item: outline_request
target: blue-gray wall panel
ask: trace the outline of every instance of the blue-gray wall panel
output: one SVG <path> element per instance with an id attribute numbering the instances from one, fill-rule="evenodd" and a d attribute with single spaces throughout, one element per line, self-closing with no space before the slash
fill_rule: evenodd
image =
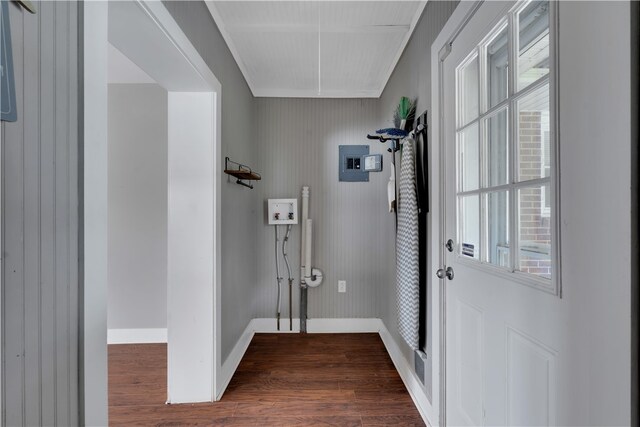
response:
<path id="1" fill-rule="evenodd" d="M 2 425 L 78 425 L 78 419 L 78 155 L 77 2 L 37 2 L 38 13 L 34 15 L 25 12 L 15 3 L 9 3 L 12 32 L 18 108 L 18 122 L 2 124 L 2 335 L 3 339 L 2 366 Z"/>

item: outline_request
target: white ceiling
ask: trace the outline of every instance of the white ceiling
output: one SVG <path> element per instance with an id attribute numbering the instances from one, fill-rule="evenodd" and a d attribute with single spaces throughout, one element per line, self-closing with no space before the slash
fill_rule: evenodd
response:
<path id="1" fill-rule="evenodd" d="M 425 1 L 207 1 L 208 7 L 254 95 L 258 97 L 379 97 L 383 90 L 425 6 Z"/>

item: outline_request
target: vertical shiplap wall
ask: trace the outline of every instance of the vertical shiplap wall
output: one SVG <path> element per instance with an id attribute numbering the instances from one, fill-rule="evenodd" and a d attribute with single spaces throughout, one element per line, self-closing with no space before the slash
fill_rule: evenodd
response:
<path id="1" fill-rule="evenodd" d="M 314 220 L 313 253 L 313 265 L 324 271 L 324 284 L 308 291 L 308 318 L 336 318 L 379 317 L 383 309 L 388 303 L 387 289 L 394 280 L 394 218 L 388 211 L 386 191 L 389 174 L 388 163 L 390 159 L 385 146 L 379 142 L 367 140 L 365 135 L 379 128 L 378 111 L 378 99 L 295 99 L 257 98 L 256 105 L 257 170 L 263 175 L 254 190 L 259 196 L 258 207 L 258 227 L 256 235 L 247 245 L 257 244 L 257 259 L 246 261 L 255 262 L 258 268 L 258 277 L 252 298 L 255 317 L 275 318 L 277 295 L 274 246 L 274 227 L 268 226 L 264 212 L 266 200 L 270 198 L 300 198 L 301 187 L 308 184 L 311 193 L 309 215 Z M 338 145 L 369 144 L 371 153 L 384 153 L 384 172 L 370 174 L 370 182 L 338 182 Z M 295 225 L 288 248 L 294 277 L 293 316 L 299 316 L 300 225 Z M 281 259 L 281 275 L 285 277 L 282 316 L 288 317 L 288 295 L 285 266 Z M 347 293 L 337 293 L 337 282 L 340 278 L 347 281 Z M 282 239 L 286 227 L 280 226 Z"/>
<path id="2" fill-rule="evenodd" d="M 244 78 L 207 8 L 203 1 L 163 1 L 163 3 L 188 37 L 222 85 L 222 156 L 229 156 L 232 160 L 255 167 L 257 158 L 257 146 L 259 142 L 254 139 L 255 122 L 253 117 L 254 99 Z M 229 180 L 223 174 L 222 195 L 222 326 L 222 360 L 225 360 L 253 316 L 250 300 L 252 296 L 256 274 L 254 245 L 257 219 L 256 212 L 257 192 L 235 184 L 235 180 Z"/>
<path id="3" fill-rule="evenodd" d="M 25 11 L 15 2 L 9 2 L 18 112 L 18 122 L 2 124 L 2 317 L 2 425 L 78 425 L 78 113 L 78 78 L 77 71 L 78 47 L 77 2 L 37 2 L 37 14 L 33 15 Z"/>
<path id="4" fill-rule="evenodd" d="M 391 125 L 394 110 L 399 102 L 400 97 L 418 98 L 417 114 L 421 114 L 424 110 L 429 110 L 428 123 L 432 124 L 431 107 L 431 68 L 430 57 L 432 44 L 457 6 L 458 1 L 429 1 L 426 6 L 419 22 L 379 101 L 379 117 L 381 125 Z M 399 334 L 397 326 L 397 313 L 395 281 L 391 281 L 386 290 L 387 303 L 383 309 L 382 316 L 385 325 L 409 361 L 413 360 L 413 354 Z M 426 352 L 428 356 L 427 360 L 425 386 L 428 396 L 432 396 L 431 383 L 432 373 L 430 365 L 434 346 L 431 332 L 437 320 L 430 317 L 431 307 L 439 302 L 430 297 L 432 284 L 438 282 L 433 280 L 434 272 L 428 271 L 427 329 Z M 432 236 L 429 215 L 428 240 L 438 236 Z M 432 266 L 432 254 L 428 253 L 427 265 Z M 431 151 L 428 145 L 427 150 Z M 430 242 L 427 247 L 431 247 Z"/>

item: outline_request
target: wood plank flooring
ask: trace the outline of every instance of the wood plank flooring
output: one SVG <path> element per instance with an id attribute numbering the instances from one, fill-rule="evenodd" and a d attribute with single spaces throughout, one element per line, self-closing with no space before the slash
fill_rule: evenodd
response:
<path id="1" fill-rule="evenodd" d="M 195 425 L 226 426 L 425 426 L 400 378 L 378 334 L 256 334 L 222 399 L 216 403 L 196 404 L 166 405 L 166 344 L 109 345 L 109 417 L 111 426 L 191 426 Z"/>

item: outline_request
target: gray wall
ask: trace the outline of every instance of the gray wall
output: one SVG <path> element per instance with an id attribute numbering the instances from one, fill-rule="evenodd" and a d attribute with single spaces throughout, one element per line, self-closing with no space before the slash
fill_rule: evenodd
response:
<path id="1" fill-rule="evenodd" d="M 418 98 L 417 115 L 429 109 L 428 121 L 430 125 L 433 121 L 431 114 L 431 46 L 446 22 L 457 6 L 458 1 L 429 1 L 426 6 L 421 18 L 414 32 L 379 101 L 378 115 L 381 125 L 390 125 L 393 116 L 393 112 L 401 97 Z M 398 333 L 395 281 L 391 281 L 386 289 L 387 295 L 387 303 L 382 312 L 383 321 L 393 337 L 409 361 L 413 360 L 413 353 Z M 431 339 L 432 320 L 427 314 L 427 364 L 425 386 L 428 396 L 432 396 L 430 362 L 432 357 L 433 343 Z M 428 270 L 428 296 L 433 282 L 434 272 Z M 428 298 L 428 314 L 432 308 L 438 302 Z M 429 216 L 428 240 L 438 237 L 431 235 L 430 220 Z M 431 255 L 429 252 L 427 266 L 432 266 Z"/>
<path id="2" fill-rule="evenodd" d="M 33 15 L 25 11 L 15 2 L 9 2 L 15 71 L 18 121 L 14 123 L 2 123 L 2 326 L 3 330 L 2 363 L 2 425 L 78 425 L 78 150 L 78 50 L 77 4 L 73 2 L 37 2 L 38 13 Z"/>
<path id="3" fill-rule="evenodd" d="M 108 329 L 167 328 L 167 148 L 167 91 L 157 84 L 110 84 L 108 88 L 108 254 Z"/>
<path id="4" fill-rule="evenodd" d="M 370 173 L 370 182 L 347 183 L 338 181 L 338 145 L 369 144 L 371 153 L 384 153 L 384 162 L 389 162 L 385 145 L 365 139 L 366 135 L 378 128 L 378 99 L 293 99 L 257 98 L 255 128 L 259 131 L 258 158 L 258 170 L 263 177 L 254 190 L 259 194 L 258 209 L 257 257 L 255 261 L 259 271 L 253 300 L 255 317 L 275 317 L 277 293 L 274 252 L 274 228 L 265 224 L 264 205 L 269 198 L 299 198 L 302 185 L 309 185 L 311 193 L 309 215 L 314 220 L 313 253 L 314 265 L 324 271 L 324 284 L 308 291 L 308 318 L 379 317 L 387 300 L 386 290 L 388 283 L 394 282 L 394 218 L 388 211 L 386 191 L 389 174 L 388 163 L 382 173 Z M 294 317 L 299 316 L 298 293 L 300 254 L 300 224 L 293 227 L 289 251 L 296 287 L 294 295 Z M 339 278 L 347 281 L 347 292 L 343 294 L 336 291 Z M 284 297 L 282 315 L 288 315 L 287 303 Z M 282 271 L 286 279 L 286 270 L 282 261 Z M 282 237 L 286 228 L 280 227 Z"/>
<path id="5" fill-rule="evenodd" d="M 222 155 L 252 167 L 256 166 L 258 141 L 254 137 L 254 125 L 253 106 L 254 100 L 243 76 L 203 1 L 163 1 L 164 4 L 198 51 L 222 85 Z M 254 244 L 257 220 L 256 203 L 257 192 L 235 184 L 235 180 L 226 179 L 222 186 L 222 336 L 222 357 L 224 361 L 253 316 L 252 308 L 248 301 L 253 292 L 253 288 L 256 278 L 256 256 L 252 249 Z"/>

